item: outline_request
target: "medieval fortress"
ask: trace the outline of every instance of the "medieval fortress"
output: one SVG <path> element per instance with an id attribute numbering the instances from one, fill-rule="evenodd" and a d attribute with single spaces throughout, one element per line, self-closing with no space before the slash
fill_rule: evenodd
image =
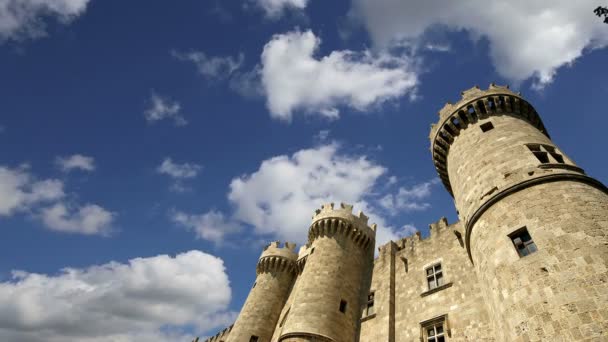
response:
<path id="1" fill-rule="evenodd" d="M 460 221 L 451 224 L 444 218 L 430 225 L 430 237 L 423 239 L 419 234 L 380 246 L 378 258 L 374 259 L 376 229 L 363 213 L 354 214 L 350 205 L 325 204 L 315 212 L 308 234 L 308 243 L 296 252 L 295 244 L 273 242 L 264 249 L 257 265 L 255 282 L 235 324 L 206 341 L 245 342 L 354 342 L 535 341 L 608 341 L 608 188 L 591 178 L 552 142 L 537 112 L 520 94 L 492 84 L 486 91 L 475 87 L 463 92 L 461 101 L 444 106 L 430 132 L 431 150 L 435 167 L 447 191 L 453 196 Z"/>

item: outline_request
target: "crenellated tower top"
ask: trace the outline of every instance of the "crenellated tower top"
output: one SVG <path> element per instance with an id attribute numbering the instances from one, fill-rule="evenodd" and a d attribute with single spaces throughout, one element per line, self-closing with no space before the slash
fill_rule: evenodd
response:
<path id="1" fill-rule="evenodd" d="M 283 246 L 280 241 L 274 241 L 265 247 L 259 259 L 256 269 L 257 274 L 274 270 L 282 270 L 295 271 L 295 263 L 298 257 L 296 250 L 296 243 L 285 242 Z"/>
<path id="2" fill-rule="evenodd" d="M 339 208 L 335 208 L 334 203 L 323 204 L 321 208 L 316 210 L 309 232 L 308 240 L 310 245 L 314 239 L 320 235 L 329 235 L 339 233 L 344 234 L 352 238 L 358 244 L 366 248 L 371 244 L 372 246 L 375 242 L 375 237 L 377 226 L 374 224 L 368 227 L 368 217 L 360 210 L 357 216 L 353 214 L 353 205 L 341 203 Z"/>
<path id="3" fill-rule="evenodd" d="M 461 131 L 471 124 L 491 116 L 504 115 L 516 116 L 529 122 L 545 135 L 549 136 L 536 110 L 518 93 L 511 91 L 508 86 L 498 86 L 492 83 L 485 91 L 476 86 L 461 92 L 461 99 L 455 103 L 446 103 L 439 113 L 439 122 L 431 126 L 430 138 L 431 142 L 431 149 L 436 170 L 449 193 L 453 196 L 452 189 L 448 175 L 447 162 L 447 157 L 450 147 Z"/>

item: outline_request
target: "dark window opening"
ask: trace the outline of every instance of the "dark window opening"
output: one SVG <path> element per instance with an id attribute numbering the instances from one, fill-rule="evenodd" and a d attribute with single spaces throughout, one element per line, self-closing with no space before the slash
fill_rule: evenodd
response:
<path id="1" fill-rule="evenodd" d="M 254 282 L 253 286 L 251 287 L 254 288 L 256 287 L 257 282 Z"/>
<path id="2" fill-rule="evenodd" d="M 254 335 L 252 335 L 249 341 L 250 342 L 257 342 L 259 341 L 259 337 Z"/>
<path id="3" fill-rule="evenodd" d="M 426 274 L 428 286 L 429 290 L 431 290 L 443 285 L 444 285 L 444 280 L 442 272 L 441 264 L 436 264 L 426 269 Z"/>
<path id="4" fill-rule="evenodd" d="M 528 232 L 526 226 L 514 232 L 509 235 L 520 257 L 524 257 L 537 251 L 537 248 L 529 233 Z"/>
<path id="5" fill-rule="evenodd" d="M 480 125 L 481 130 L 484 132 L 486 132 L 493 129 L 494 127 L 492 123 L 493 122 L 487 122 L 485 123 Z"/>
<path id="6" fill-rule="evenodd" d="M 365 311 L 365 317 L 371 315 L 375 313 L 374 308 L 374 302 L 375 292 L 370 292 L 367 299 L 367 303 Z"/>
<path id="7" fill-rule="evenodd" d="M 347 302 L 345 300 L 341 300 L 339 308 L 340 312 L 345 313 L 346 311 L 347 306 Z"/>
<path id="8" fill-rule="evenodd" d="M 496 106 L 493 99 L 489 99 L 487 100 L 488 104 L 488 108 L 489 106 L 488 111 L 490 112 L 494 112 L 496 108 Z"/>
<path id="9" fill-rule="evenodd" d="M 472 105 L 468 105 L 470 106 L 467 106 L 467 111 L 468 109 L 469 114 L 471 114 L 475 113 L 475 110 L 473 106 Z"/>
<path id="10" fill-rule="evenodd" d="M 461 125 L 460 124 L 460 120 L 456 117 L 452 117 L 451 120 L 452 124 L 456 126 L 458 129 L 462 129 Z"/>
<path id="11" fill-rule="evenodd" d="M 565 164 L 565 160 L 563 157 L 554 146 L 541 144 L 527 144 L 528 149 L 530 150 L 541 163 L 545 164 L 555 162 L 553 163 Z M 551 156 L 552 160 L 548 157 Z"/>
<path id="12" fill-rule="evenodd" d="M 453 136 L 456 135 L 454 131 L 447 125 L 447 124 L 443 126 L 443 129 L 447 131 L 447 132 Z"/>
<path id="13" fill-rule="evenodd" d="M 503 97 L 501 96 L 498 97 L 498 102 L 499 108 L 503 110 L 503 112 L 506 108 L 505 107 L 505 101 Z"/>
<path id="14" fill-rule="evenodd" d="M 444 342 L 446 341 L 445 336 L 445 331 L 443 321 L 440 321 L 429 326 L 425 327 L 426 333 L 426 341 L 429 342 Z"/>
<path id="15" fill-rule="evenodd" d="M 310 252 L 309 254 L 312 255 L 314 252 L 315 248 L 313 247 Z"/>
<path id="16" fill-rule="evenodd" d="M 563 156 L 559 154 L 555 153 L 551 153 L 551 155 L 558 163 L 563 164 L 565 163 L 564 160 Z"/>
<path id="17" fill-rule="evenodd" d="M 545 152 L 533 152 L 533 153 L 540 162 L 544 164 L 549 162 L 548 154 Z"/>

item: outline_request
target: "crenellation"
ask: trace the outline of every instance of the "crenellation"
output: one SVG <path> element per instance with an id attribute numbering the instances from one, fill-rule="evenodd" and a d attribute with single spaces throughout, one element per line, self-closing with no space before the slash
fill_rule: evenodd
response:
<path id="1" fill-rule="evenodd" d="M 431 153 L 437 172 L 454 201 L 459 220 L 451 224 L 444 216 L 429 225 L 429 235 L 424 237 L 419 232 L 378 246 L 378 256 L 373 259 L 377 225 L 368 226 L 368 217 L 361 212 L 353 214 L 353 205 L 327 203 L 315 211 L 308 232 L 308 241 L 296 253 L 294 244 L 275 241 L 265 247 L 256 267 L 256 280 L 235 324 L 206 341 L 333 342 L 388 342 L 433 341 L 431 333 L 444 338 L 435 341 L 533 342 L 548 341 L 604 341 L 608 336 L 608 233 L 608 188 L 584 173 L 550 138 L 537 112 L 519 93 L 493 83 L 485 90 L 475 86 L 462 92 L 459 102 L 446 104 L 439 112 L 439 122 L 431 126 Z"/>

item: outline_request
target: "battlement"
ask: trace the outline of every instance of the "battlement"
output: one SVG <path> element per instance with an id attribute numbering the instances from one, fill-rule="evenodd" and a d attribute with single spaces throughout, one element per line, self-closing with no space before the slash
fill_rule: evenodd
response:
<path id="1" fill-rule="evenodd" d="M 357 216 L 353 214 L 353 205 L 341 203 L 339 208 L 335 208 L 333 203 L 322 205 L 321 209 L 316 209 L 309 232 L 308 244 L 311 244 L 314 239 L 321 235 L 345 234 L 348 237 L 352 238 L 354 242 L 362 247 L 367 248 L 370 244 L 374 245 L 377 226 L 376 223 L 368 227 L 368 217 L 360 210 Z"/>
<path id="2" fill-rule="evenodd" d="M 233 327 L 233 325 L 232 325 L 228 327 L 219 332 L 215 335 L 206 339 L 202 342 L 218 342 L 225 341 L 230 333 Z M 199 342 L 199 338 L 197 337 L 196 339 L 191 342 Z"/>
<path id="3" fill-rule="evenodd" d="M 381 259 L 386 253 L 395 253 L 407 249 L 413 250 L 420 245 L 424 244 L 433 240 L 446 233 L 453 234 L 453 236 L 459 240 L 462 246 L 462 233 L 458 227 L 459 221 L 450 225 L 445 217 L 441 217 L 439 220 L 433 223 L 429 224 L 430 235 L 426 237 L 422 237 L 421 233 L 418 231 L 412 234 L 394 241 L 390 241 L 383 245 L 378 247 L 379 255 Z"/>
<path id="4" fill-rule="evenodd" d="M 527 121 L 548 137 L 549 136 L 538 114 L 531 104 L 521 97 L 521 94 L 511 91 L 508 86 L 498 86 L 492 83 L 485 91 L 476 86 L 461 92 L 461 99 L 454 104 L 448 103 L 438 112 L 439 120 L 437 124 L 433 124 L 430 131 L 431 149 L 436 170 L 449 193 L 453 195 L 447 171 L 447 157 L 451 146 L 461 132 L 469 126 L 496 115 L 511 115 Z"/>
<path id="5" fill-rule="evenodd" d="M 258 273 L 274 270 L 284 270 L 286 269 L 290 271 L 294 269 L 295 263 L 298 258 L 298 255 L 295 250 L 297 248 L 295 243 L 286 242 L 282 245 L 280 241 L 273 241 L 265 247 L 259 259 L 256 269 Z"/>

